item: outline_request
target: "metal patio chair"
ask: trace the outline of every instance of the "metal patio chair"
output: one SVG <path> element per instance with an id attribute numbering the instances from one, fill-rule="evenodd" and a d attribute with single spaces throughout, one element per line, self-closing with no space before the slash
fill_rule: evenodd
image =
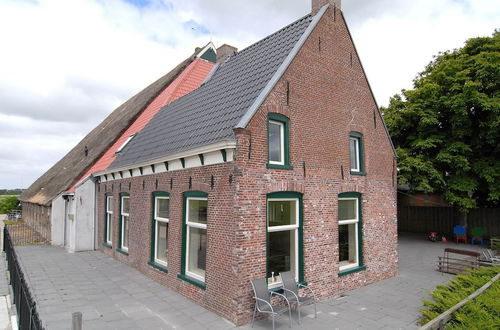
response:
<path id="1" fill-rule="evenodd" d="M 500 257 L 495 256 L 495 254 L 489 249 L 484 249 L 482 252 L 483 255 L 485 260 L 493 264 L 500 264 Z"/>
<path id="2" fill-rule="evenodd" d="M 272 320 L 273 330 L 275 329 L 275 318 L 280 316 L 288 311 L 289 317 L 289 326 L 291 329 L 291 313 L 290 304 L 287 298 L 283 295 L 279 293 L 270 291 L 268 290 L 268 286 L 266 278 L 261 278 L 257 279 L 251 280 L 252 287 L 254 292 L 255 306 L 251 326 L 252 328 L 254 323 L 255 317 L 257 312 L 269 314 L 272 316 Z M 279 296 L 281 298 L 287 303 L 283 306 L 276 305 L 272 305 L 271 300 L 273 295 Z"/>
<path id="3" fill-rule="evenodd" d="M 282 286 L 284 293 L 291 305 L 295 305 L 297 308 L 299 320 L 299 325 L 301 322 L 301 314 L 300 310 L 301 306 L 308 305 L 314 303 L 315 317 L 317 317 L 316 296 L 311 288 L 305 285 L 296 282 L 292 272 L 282 272 L 280 274 L 282 281 Z M 300 296 L 299 291 L 300 287 L 305 289 L 312 295 L 306 296 Z"/>

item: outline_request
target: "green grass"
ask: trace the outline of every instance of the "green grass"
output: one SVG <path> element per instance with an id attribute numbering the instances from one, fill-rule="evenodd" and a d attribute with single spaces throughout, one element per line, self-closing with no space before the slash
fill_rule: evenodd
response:
<path id="1" fill-rule="evenodd" d="M 491 267 L 482 267 L 465 274 L 461 274 L 452 279 L 448 285 L 439 285 L 431 294 L 435 301 L 425 300 L 423 301 L 425 308 L 420 308 L 422 315 L 421 324 L 425 324 L 475 292 L 500 272 L 500 266 L 495 266 Z M 446 329 L 497 329 L 500 324 L 500 281 L 497 281 L 480 295 L 453 313 L 452 318 L 446 325 Z"/>

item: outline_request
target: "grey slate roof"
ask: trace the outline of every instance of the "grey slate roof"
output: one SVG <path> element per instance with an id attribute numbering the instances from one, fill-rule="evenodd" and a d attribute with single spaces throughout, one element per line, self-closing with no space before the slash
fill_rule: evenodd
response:
<path id="1" fill-rule="evenodd" d="M 225 62 L 218 66 L 216 71 L 210 79 L 196 90 L 162 108 L 143 130 L 137 134 L 121 152 L 108 169 L 116 169 L 144 162 L 169 155 L 218 142 L 235 140 L 233 129 L 264 88 L 300 38 L 304 34 L 312 19 L 311 14 L 302 18 L 232 56 Z"/>

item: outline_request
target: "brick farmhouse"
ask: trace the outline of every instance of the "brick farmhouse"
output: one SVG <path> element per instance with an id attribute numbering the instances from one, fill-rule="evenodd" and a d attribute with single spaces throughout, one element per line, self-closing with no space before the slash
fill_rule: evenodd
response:
<path id="1" fill-rule="evenodd" d="M 345 291 L 393 276 L 397 273 L 396 172 L 395 153 L 337 0 L 313 0 L 311 13 L 215 65 L 201 86 L 190 93 L 163 107 L 119 152 L 107 169 L 93 173 L 97 180 L 97 237 L 99 249 L 239 325 L 249 322 L 254 307 L 249 279 L 267 277 L 270 289 L 279 284 L 279 272 L 292 270 L 297 281 L 306 282 L 321 299 L 338 296 Z"/>

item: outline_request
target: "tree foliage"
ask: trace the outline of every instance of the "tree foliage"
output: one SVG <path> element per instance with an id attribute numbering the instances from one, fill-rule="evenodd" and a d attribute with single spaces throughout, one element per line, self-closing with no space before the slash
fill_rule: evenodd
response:
<path id="1" fill-rule="evenodd" d="M 11 195 L 0 195 L 0 214 L 6 214 L 10 212 L 12 210 L 16 210 L 20 209 L 19 206 L 19 202 L 17 196 Z"/>
<path id="2" fill-rule="evenodd" d="M 381 109 L 398 154 L 399 183 L 410 187 L 411 192 L 441 193 L 447 201 L 465 211 L 478 206 L 499 206 L 500 193 L 500 31 L 496 31 L 491 37 L 481 37 L 468 40 L 463 48 L 438 54 L 427 66 L 423 72 L 419 73 L 414 81 L 414 90 L 405 90 L 391 97 L 389 107 Z"/>

